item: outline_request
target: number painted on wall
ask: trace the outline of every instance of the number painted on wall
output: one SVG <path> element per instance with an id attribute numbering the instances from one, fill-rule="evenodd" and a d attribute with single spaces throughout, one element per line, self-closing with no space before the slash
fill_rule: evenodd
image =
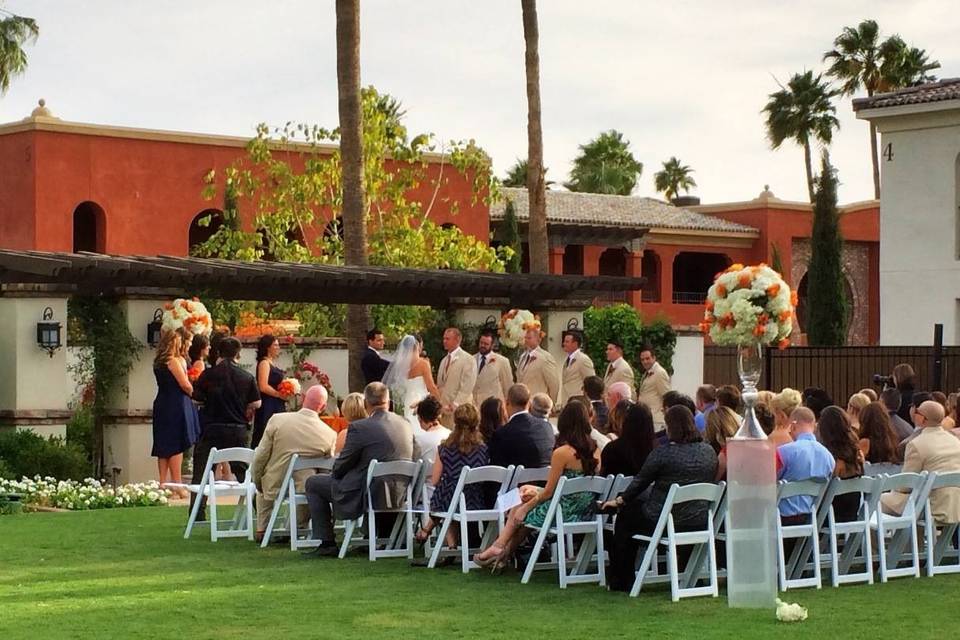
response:
<path id="1" fill-rule="evenodd" d="M 892 143 L 888 143 L 883 149 L 882 154 L 886 161 L 891 162 L 894 158 L 894 154 L 893 150 Z"/>

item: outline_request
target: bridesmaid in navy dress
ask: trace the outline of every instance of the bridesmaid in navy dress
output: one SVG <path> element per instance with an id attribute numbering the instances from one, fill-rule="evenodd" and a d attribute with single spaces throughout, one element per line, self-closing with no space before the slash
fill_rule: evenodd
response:
<path id="1" fill-rule="evenodd" d="M 159 480 L 162 486 L 167 482 L 180 483 L 182 456 L 199 438 L 199 421 L 197 409 L 191 399 L 193 388 L 188 378 L 186 358 L 193 336 L 188 332 L 182 329 L 162 333 L 154 363 L 154 369 L 158 390 L 153 406 L 153 446 L 151 455 L 158 459 Z"/>
<path id="2" fill-rule="evenodd" d="M 256 410 L 251 443 L 251 448 L 256 448 L 262 437 L 268 421 L 276 413 L 286 411 L 286 398 L 279 393 L 277 388 L 284 378 L 284 371 L 274 364 L 280 352 L 280 346 L 278 340 L 272 334 L 266 334 L 260 338 L 257 348 L 257 360 L 256 379 L 262 402 L 261 407 Z"/>

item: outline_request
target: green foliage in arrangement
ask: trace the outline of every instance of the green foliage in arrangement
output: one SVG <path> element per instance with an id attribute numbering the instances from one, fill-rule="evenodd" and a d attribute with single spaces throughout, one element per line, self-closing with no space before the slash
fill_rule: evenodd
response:
<path id="1" fill-rule="evenodd" d="M 624 304 L 618 304 L 604 307 L 591 307 L 584 312 L 585 350 L 600 370 L 606 360 L 605 349 L 609 341 L 615 340 L 624 346 L 624 357 L 636 372 L 642 371 L 639 356 L 640 348 L 645 344 L 653 345 L 658 361 L 667 371 L 673 373 L 672 360 L 676 346 L 677 335 L 666 319 L 660 317 L 646 323 L 634 307 Z"/>

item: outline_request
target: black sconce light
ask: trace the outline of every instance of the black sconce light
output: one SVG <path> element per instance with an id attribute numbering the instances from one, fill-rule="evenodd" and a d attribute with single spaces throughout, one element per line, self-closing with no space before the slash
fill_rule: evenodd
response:
<path id="1" fill-rule="evenodd" d="M 48 352 L 49 356 L 52 358 L 55 352 L 62 346 L 61 339 L 61 323 L 53 321 L 53 311 L 51 307 L 46 307 L 42 313 L 42 321 L 37 323 L 37 342 L 40 347 Z"/>
<path id="2" fill-rule="evenodd" d="M 578 319 L 574 317 L 569 320 L 566 327 L 568 331 L 580 330 Z"/>
<path id="3" fill-rule="evenodd" d="M 157 308 L 154 313 L 153 319 L 147 326 L 147 342 L 150 347 L 154 347 L 159 343 L 162 329 L 162 325 L 163 311 L 159 308 Z"/>

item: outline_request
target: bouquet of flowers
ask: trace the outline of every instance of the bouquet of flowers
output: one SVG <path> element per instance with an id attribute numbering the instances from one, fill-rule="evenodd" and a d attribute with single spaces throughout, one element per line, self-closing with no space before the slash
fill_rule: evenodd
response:
<path id="1" fill-rule="evenodd" d="M 793 329 L 794 308 L 797 302 L 796 295 L 777 272 L 764 264 L 746 267 L 739 264 L 735 264 L 716 276 L 715 282 L 708 291 L 704 319 L 700 326 L 703 333 L 708 334 L 717 345 L 734 346 L 758 342 L 764 345 L 776 344 L 782 350 L 790 344 L 789 337 Z"/>
<path id="2" fill-rule="evenodd" d="M 531 329 L 541 330 L 541 322 L 539 317 L 528 310 L 520 309 L 512 309 L 501 317 L 498 326 L 498 332 L 501 344 L 509 348 L 515 348 L 522 343 L 525 332 Z"/>
<path id="3" fill-rule="evenodd" d="M 205 306 L 198 298 L 188 299 L 176 299 L 171 303 L 167 303 L 164 307 L 162 326 L 163 331 L 174 331 L 182 327 L 195 335 L 200 334 L 209 334 L 213 326 L 212 318 Z"/>
<path id="4" fill-rule="evenodd" d="M 277 388 L 278 393 L 285 398 L 287 398 L 301 394 L 301 386 L 299 381 L 295 378 L 284 378 L 279 384 Z"/>
<path id="5" fill-rule="evenodd" d="M 196 363 L 188 369 L 187 374 L 188 378 L 190 382 L 194 382 L 199 378 L 202 373 L 204 369 L 201 363 Z"/>

